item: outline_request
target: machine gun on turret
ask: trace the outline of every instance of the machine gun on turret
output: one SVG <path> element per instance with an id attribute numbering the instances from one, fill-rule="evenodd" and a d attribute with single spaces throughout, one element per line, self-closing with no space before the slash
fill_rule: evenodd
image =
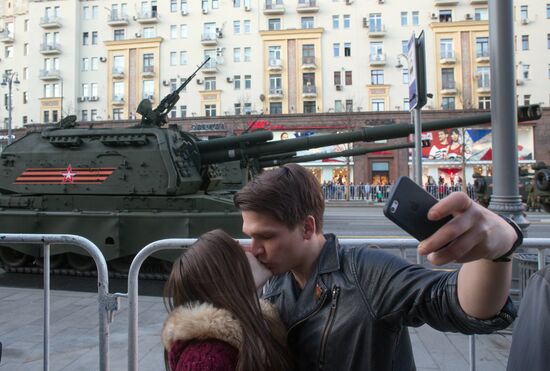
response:
<path id="1" fill-rule="evenodd" d="M 198 71 L 210 60 L 209 56 L 178 88 L 163 98 L 157 107 L 153 110 L 151 101 L 148 99 L 143 99 L 137 107 L 137 113 L 142 115 L 140 126 L 147 127 L 160 127 L 168 122 L 167 116 L 179 99 L 179 94 L 195 76 Z"/>

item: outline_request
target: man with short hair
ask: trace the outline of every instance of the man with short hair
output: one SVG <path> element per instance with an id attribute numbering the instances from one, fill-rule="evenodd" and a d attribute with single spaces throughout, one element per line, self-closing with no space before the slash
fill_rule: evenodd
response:
<path id="1" fill-rule="evenodd" d="M 448 139 L 449 135 L 447 131 L 443 129 L 437 131 L 438 135 L 439 144 L 434 144 L 430 150 L 428 158 L 431 160 L 442 160 L 447 159 L 448 152 L 449 148 L 449 144 Z"/>
<path id="2" fill-rule="evenodd" d="M 333 234 L 323 234 L 324 199 L 318 182 L 311 172 L 295 163 L 260 174 L 235 195 L 234 203 L 242 212 L 244 233 L 251 237 L 251 244 L 248 248 L 261 264 L 252 264 L 253 269 L 264 274 L 268 270 L 274 275 L 264 287 L 263 297 L 277 305 L 282 319 L 287 326 L 289 346 L 295 357 L 298 370 L 414 370 L 415 366 L 407 326 L 419 326 L 426 323 L 441 331 L 458 331 L 464 333 L 487 333 L 507 327 L 513 320 L 515 313 L 508 295 L 511 278 L 511 263 L 498 261 L 516 247 L 517 231 L 503 219 L 473 202 L 464 194 L 456 193 L 441 201 L 430 210 L 429 219 L 436 220 L 452 214 L 454 219 L 418 246 L 420 252 L 436 265 L 455 261 L 465 263 L 457 272 L 434 271 L 410 263 L 382 251 L 365 247 L 341 247 Z"/>

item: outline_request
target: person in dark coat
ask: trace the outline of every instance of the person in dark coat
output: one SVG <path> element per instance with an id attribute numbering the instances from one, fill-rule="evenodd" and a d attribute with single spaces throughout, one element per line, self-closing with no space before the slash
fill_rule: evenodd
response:
<path id="1" fill-rule="evenodd" d="M 221 230 L 215 230 L 204 234 L 175 261 L 169 278 L 165 287 L 165 303 L 169 314 L 162 331 L 166 369 L 172 371 L 187 371 L 204 370 L 227 371 L 270 370 L 277 371 L 290 369 L 291 365 L 289 353 L 286 347 L 286 331 L 273 304 L 258 300 L 257 289 L 265 280 L 267 270 L 257 263 L 251 254 L 245 252 L 242 246 Z M 254 277 L 260 281 L 255 284 Z"/>
<path id="2" fill-rule="evenodd" d="M 536 371 L 548 370 L 550 363 L 550 264 L 538 271 L 529 279 L 527 287 L 521 302 L 517 320 L 514 326 L 511 349 L 508 361 L 507 371 L 521 371 L 525 370 Z"/>

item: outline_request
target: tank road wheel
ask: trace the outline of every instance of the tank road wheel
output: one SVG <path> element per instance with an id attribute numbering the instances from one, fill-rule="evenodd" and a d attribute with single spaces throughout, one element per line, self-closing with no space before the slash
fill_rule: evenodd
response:
<path id="1" fill-rule="evenodd" d="M 15 268 L 25 266 L 31 260 L 31 256 L 20 252 L 5 246 L 0 246 L 0 259 L 5 266 Z"/>
<path id="2" fill-rule="evenodd" d="M 550 190 L 550 170 L 546 169 L 542 169 L 544 170 L 539 170 L 535 175 L 536 185 L 539 190 L 542 191 Z"/>
<path id="3" fill-rule="evenodd" d="M 132 260 L 132 257 L 127 256 L 129 257 L 122 257 L 115 259 L 109 261 L 108 263 L 113 270 L 118 273 L 128 274 Z"/>
<path id="4" fill-rule="evenodd" d="M 67 257 L 67 261 L 70 267 L 78 271 L 91 271 L 96 269 L 94 260 L 90 256 L 86 256 L 74 253 L 69 253 L 65 256 Z"/>
<path id="5" fill-rule="evenodd" d="M 50 255 L 50 269 L 56 269 L 61 267 L 65 260 L 65 254 L 57 254 L 55 255 Z M 35 260 L 35 264 L 39 267 L 43 268 L 44 264 L 43 265 L 44 259 L 43 257 L 37 257 Z"/>

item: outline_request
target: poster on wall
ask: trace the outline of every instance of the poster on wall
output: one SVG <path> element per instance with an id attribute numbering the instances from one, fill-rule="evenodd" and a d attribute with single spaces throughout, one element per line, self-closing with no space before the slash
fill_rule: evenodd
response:
<path id="1" fill-rule="evenodd" d="M 301 151 L 297 151 L 296 156 L 301 156 L 317 154 L 322 154 L 327 153 L 327 154 L 344 151 L 353 148 L 351 144 L 342 144 L 338 145 L 334 145 L 306 150 Z M 316 133 L 312 131 L 302 131 L 298 132 L 286 131 L 273 131 L 273 141 L 276 141 L 311 136 L 330 135 L 325 133 Z M 320 160 L 320 162 L 333 163 L 339 163 L 346 164 L 346 157 L 335 157 L 332 158 Z"/>
<path id="2" fill-rule="evenodd" d="M 491 129 L 482 128 L 458 129 L 455 128 L 428 132 L 422 134 L 422 140 L 428 139 L 431 140 L 431 146 L 422 149 L 422 156 L 424 161 L 462 161 L 464 157 L 468 162 L 479 161 L 492 161 L 492 133 Z M 531 126 L 530 127 L 518 128 L 518 160 L 534 160 L 534 149 L 533 130 Z"/>

